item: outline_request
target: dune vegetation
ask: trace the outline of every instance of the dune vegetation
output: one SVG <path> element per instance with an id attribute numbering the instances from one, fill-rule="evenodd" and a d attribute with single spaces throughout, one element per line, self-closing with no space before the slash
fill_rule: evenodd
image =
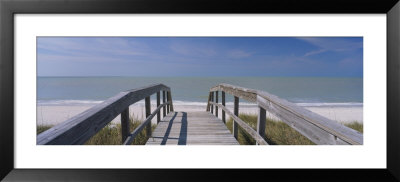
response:
<path id="1" fill-rule="evenodd" d="M 269 145 L 315 145 L 314 143 L 304 136 L 283 122 L 267 118 L 266 125 L 266 135 L 265 139 Z M 241 145 L 253 145 L 257 142 L 246 132 L 239 127 L 238 130 L 238 140 Z M 257 115 L 251 114 L 239 114 L 239 118 L 245 122 L 255 130 L 256 130 L 257 126 Z M 349 123 L 344 123 L 344 125 L 358 131 L 362 133 L 363 131 L 363 124 L 356 122 Z M 231 117 L 226 123 L 227 128 L 232 132 L 232 127 L 233 121 Z"/>
<path id="2" fill-rule="evenodd" d="M 266 129 L 266 135 L 265 140 L 271 145 L 315 145 L 310 140 L 283 122 L 267 118 Z M 109 123 L 95 135 L 90 138 L 84 145 L 122 145 L 121 134 L 121 124 L 117 124 Z M 254 145 L 255 141 L 250 135 L 239 127 L 238 132 L 238 140 L 241 145 Z M 240 114 L 239 117 L 240 118 L 255 130 L 257 126 L 257 115 L 251 114 Z M 146 136 L 146 131 L 145 129 L 133 140 L 132 145 L 143 145 L 147 142 L 148 138 Z M 355 121 L 348 123 L 341 123 L 346 126 L 362 133 L 363 133 L 363 124 Z M 137 128 L 142 122 L 142 120 L 136 117 L 132 116 L 130 118 L 130 132 Z M 37 125 L 37 134 L 41 133 L 52 127 L 51 125 Z M 232 125 L 233 121 L 231 117 L 226 123 L 227 128 L 232 132 Z M 155 129 L 156 125 L 154 123 L 152 126 L 152 131 Z"/>
<path id="3" fill-rule="evenodd" d="M 85 142 L 85 145 L 121 145 L 122 143 L 122 139 L 121 141 L 122 136 L 121 131 L 121 124 L 114 124 L 110 122 L 96 134 L 89 139 L 89 140 Z M 142 129 L 144 130 L 133 140 L 132 145 L 143 145 L 147 142 L 148 138 L 147 136 L 146 138 L 146 129 Z M 143 121 L 137 118 L 138 117 L 131 116 L 130 119 L 130 132 L 134 132 L 132 131 L 137 128 L 142 122 Z M 43 132 L 52 127 L 51 125 L 38 125 L 37 128 L 37 134 L 39 134 Z M 152 126 L 152 132 L 155 128 L 156 126 L 154 123 Z"/>

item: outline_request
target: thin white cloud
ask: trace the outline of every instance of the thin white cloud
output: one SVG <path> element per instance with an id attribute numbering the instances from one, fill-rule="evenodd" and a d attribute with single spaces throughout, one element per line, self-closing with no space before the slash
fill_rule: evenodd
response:
<path id="1" fill-rule="evenodd" d="M 325 49 L 319 49 L 321 50 L 316 50 L 308 52 L 303 56 L 309 56 L 318 54 L 328 51 Z"/>
<path id="2" fill-rule="evenodd" d="M 147 45 L 139 45 L 123 39 L 117 38 L 99 38 L 87 39 L 83 41 L 79 38 L 39 38 L 38 43 L 38 48 L 43 50 L 52 51 L 56 55 L 62 54 L 66 55 L 77 56 L 96 56 L 101 55 L 106 53 L 109 55 L 121 56 L 142 55 L 148 55 Z"/>
<path id="3" fill-rule="evenodd" d="M 311 44 L 317 47 L 319 49 L 310 51 L 304 54 L 304 56 L 309 56 L 318 54 L 329 51 L 339 52 L 346 51 L 350 51 L 362 48 L 363 46 L 362 41 L 354 42 L 356 41 L 349 41 L 344 39 L 336 38 L 321 38 L 312 37 L 308 38 L 299 38 L 297 39 L 302 40 Z"/>
<path id="4" fill-rule="evenodd" d="M 52 62 L 56 61 L 63 62 L 67 61 L 68 62 L 72 61 L 77 62 L 115 62 L 117 61 L 122 62 L 120 61 L 124 62 L 133 61 L 130 59 L 126 59 L 114 57 L 94 56 L 70 56 L 47 54 L 38 54 L 38 61 L 43 62 Z"/>

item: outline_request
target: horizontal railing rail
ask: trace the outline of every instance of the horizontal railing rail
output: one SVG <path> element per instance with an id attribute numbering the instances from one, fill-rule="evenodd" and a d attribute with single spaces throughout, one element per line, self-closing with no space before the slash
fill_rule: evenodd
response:
<path id="1" fill-rule="evenodd" d="M 216 102 L 211 102 L 209 103 L 215 106 L 220 107 L 221 107 L 222 110 L 231 117 L 232 117 L 235 122 L 244 130 L 250 135 L 251 135 L 253 139 L 255 139 L 258 144 L 263 145 L 268 145 L 268 144 L 261 135 L 246 123 L 237 116 L 236 116 L 231 112 L 224 106 L 222 104 L 214 103 Z"/>
<path id="2" fill-rule="evenodd" d="M 121 114 L 121 124 L 122 140 L 123 144 L 130 144 L 136 135 L 142 131 L 146 127 L 147 138 L 151 135 L 151 120 L 157 113 L 157 123 L 159 122 L 161 117 L 160 111 L 163 107 L 163 116 L 165 117 L 168 112 L 173 111 L 173 106 L 170 88 L 162 84 L 157 84 L 122 92 L 91 108 L 45 131 L 37 136 L 37 144 L 42 145 L 62 145 L 83 144 L 120 114 Z M 144 122 L 139 125 L 131 134 L 129 131 L 129 106 L 143 99 L 145 99 L 146 118 Z M 155 93 L 157 94 L 157 108 L 151 115 L 150 110 L 150 96 Z M 163 95 L 163 104 L 160 104 L 160 91 Z"/>
<path id="3" fill-rule="evenodd" d="M 278 117 L 284 122 L 293 128 L 316 144 L 330 144 L 334 145 L 341 144 L 359 145 L 363 144 L 363 134 L 357 131 L 347 127 L 335 121 L 326 118 L 278 97 L 267 92 L 226 84 L 220 84 L 211 88 L 210 91 L 207 107 L 207 111 L 211 111 L 213 114 L 213 109 L 215 105 L 216 116 L 218 116 L 218 107 L 222 107 L 222 119 L 225 123 L 225 113 L 228 113 L 233 119 L 233 134 L 237 139 L 237 123 L 260 144 L 260 137 L 265 138 L 266 112 L 267 111 Z M 259 110 L 257 129 L 258 136 L 255 134 L 253 129 L 244 122 L 238 118 L 239 98 L 244 99 L 250 102 L 257 103 Z M 235 113 L 234 115 L 225 108 L 225 93 L 233 95 L 235 99 L 234 106 Z M 222 104 L 218 104 L 218 91 L 222 91 Z M 214 98 L 214 92 L 216 93 Z"/>
<path id="4" fill-rule="evenodd" d="M 131 144 L 134 139 L 144 128 L 146 126 L 150 123 L 153 118 L 161 109 L 162 108 L 168 104 L 170 103 L 168 102 L 160 105 L 154 110 L 152 114 L 147 117 L 134 131 L 130 134 L 124 142 L 124 143 L 122 144 L 127 145 Z"/>

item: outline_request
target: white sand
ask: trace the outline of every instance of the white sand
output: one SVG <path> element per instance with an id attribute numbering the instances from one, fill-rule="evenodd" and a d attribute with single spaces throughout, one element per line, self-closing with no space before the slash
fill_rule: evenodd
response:
<path id="1" fill-rule="evenodd" d="M 325 106 L 313 107 L 303 107 L 306 109 L 323 116 L 329 119 L 337 121 L 341 123 L 357 122 L 362 123 L 363 123 L 363 107 L 361 106 L 354 107 L 342 106 L 337 106 L 331 107 Z M 239 111 L 240 113 L 244 113 L 258 115 L 258 109 L 255 107 L 239 107 Z M 271 118 L 276 120 L 280 120 L 280 119 L 267 111 L 267 118 Z M 228 105 L 228 109 L 233 112 L 233 106 L 229 107 Z M 221 118 L 221 110 L 219 110 L 219 118 Z"/>
<path id="2" fill-rule="evenodd" d="M 47 105 L 38 105 L 37 110 L 37 125 L 54 125 L 62 122 L 74 116 L 83 112 L 94 105 L 65 105 L 61 106 Z M 353 122 L 351 121 L 363 122 L 363 106 L 355 107 L 341 107 L 337 106 L 331 107 L 324 106 L 322 107 L 305 107 L 305 108 L 330 119 L 335 120 L 341 122 Z M 174 111 L 184 111 L 188 112 L 193 111 L 206 111 L 206 105 L 202 106 L 174 105 Z M 130 107 L 130 114 L 132 117 L 132 114 L 139 119 L 143 119 L 145 115 L 143 104 L 135 104 Z M 250 106 L 240 106 L 240 113 L 257 114 L 257 108 Z M 120 117 L 118 116 L 112 121 L 115 123 L 120 123 Z M 157 107 L 153 104 L 151 107 L 152 111 Z M 233 107 L 228 105 L 229 110 L 233 111 Z M 270 114 L 268 114 L 267 117 L 276 118 Z M 154 123 L 157 121 L 155 116 L 152 121 Z M 221 118 L 221 109 L 219 109 L 219 115 Z"/>
<path id="3" fill-rule="evenodd" d="M 306 109 L 319 114 L 326 117 L 327 118 L 344 123 L 356 121 L 357 122 L 363 123 L 363 107 L 306 107 Z"/>

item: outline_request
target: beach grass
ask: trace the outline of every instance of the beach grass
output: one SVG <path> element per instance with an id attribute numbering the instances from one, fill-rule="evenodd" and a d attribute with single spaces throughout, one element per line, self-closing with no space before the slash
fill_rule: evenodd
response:
<path id="1" fill-rule="evenodd" d="M 266 129 L 266 135 L 265 139 L 269 145 L 315 145 L 310 140 L 283 122 L 267 118 Z M 121 134 L 121 124 L 117 124 L 109 123 L 95 135 L 90 138 L 84 145 L 122 145 Z M 254 145 L 255 141 L 250 135 L 239 127 L 238 132 L 238 142 L 242 145 Z M 251 114 L 244 114 L 240 113 L 239 118 L 240 118 L 255 130 L 257 126 L 257 115 Z M 133 140 L 132 145 L 143 145 L 147 142 L 148 138 L 146 136 L 146 131 L 145 129 Z M 341 122 L 342 124 L 359 132 L 363 133 L 363 124 L 355 121 L 347 123 Z M 136 117 L 132 116 L 130 118 L 130 132 L 137 128 L 142 122 L 142 120 Z M 54 126 L 51 125 L 37 125 L 37 134 L 39 134 Z M 231 117 L 226 124 L 227 128 L 232 132 L 232 125 L 233 121 Z M 152 130 L 153 132 L 156 126 L 154 123 L 152 126 Z"/>
<path id="2" fill-rule="evenodd" d="M 304 136 L 283 122 L 267 118 L 266 125 L 266 135 L 265 139 L 269 145 L 315 145 L 314 143 Z M 242 145 L 253 145 L 257 142 L 246 132 L 239 127 L 238 130 L 238 142 Z M 245 122 L 255 130 L 256 130 L 257 126 L 257 115 L 251 114 L 243 114 L 239 114 L 239 118 Z M 346 126 L 354 129 L 362 133 L 363 124 L 356 122 L 352 122 L 350 123 L 345 123 Z M 231 117 L 226 123 L 227 128 L 232 132 L 232 127 L 233 121 Z"/>
<path id="3" fill-rule="evenodd" d="M 86 141 L 84 145 L 121 145 L 122 143 L 121 124 L 117 124 L 109 123 L 96 134 L 93 136 L 87 141 Z M 133 139 L 132 145 L 143 145 L 147 142 L 148 138 L 146 136 L 146 129 L 142 129 L 144 130 L 138 134 L 134 140 Z M 132 131 L 137 128 L 142 122 L 143 121 L 137 118 L 138 117 L 131 116 L 130 119 L 130 132 L 134 132 Z M 37 128 L 37 134 L 39 134 L 52 127 L 51 125 L 38 125 Z M 152 126 L 152 130 L 153 132 L 156 126 L 154 123 Z"/>
<path id="4" fill-rule="evenodd" d="M 356 121 L 351 122 L 347 123 L 341 122 L 341 123 L 346 126 L 355 130 L 361 133 L 363 133 L 363 124 Z"/>
<path id="5" fill-rule="evenodd" d="M 51 125 L 38 125 L 37 128 L 37 135 L 51 128 L 53 126 Z"/>

